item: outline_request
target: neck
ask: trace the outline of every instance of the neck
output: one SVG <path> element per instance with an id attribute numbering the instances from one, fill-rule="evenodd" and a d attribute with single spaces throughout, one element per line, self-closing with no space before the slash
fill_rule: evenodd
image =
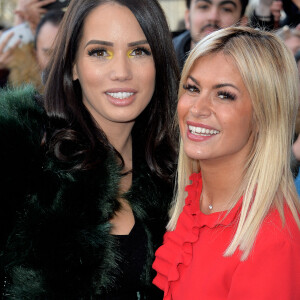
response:
<path id="1" fill-rule="evenodd" d="M 202 182 L 203 182 L 200 206 L 201 211 L 208 214 L 213 212 L 224 211 L 229 209 L 231 205 L 231 201 L 234 194 L 241 183 L 243 174 L 243 170 L 245 163 L 241 161 L 240 163 L 236 160 L 230 163 L 224 161 L 224 162 L 214 160 L 213 162 L 205 161 L 201 161 L 200 164 L 202 176 Z"/>
<path id="2" fill-rule="evenodd" d="M 108 139 L 111 144 L 121 155 L 124 160 L 125 166 L 125 171 L 131 170 L 132 168 L 132 140 L 131 133 L 134 123 L 135 122 L 125 123 L 111 123 L 111 122 L 108 124 L 101 124 L 101 127 Z"/>

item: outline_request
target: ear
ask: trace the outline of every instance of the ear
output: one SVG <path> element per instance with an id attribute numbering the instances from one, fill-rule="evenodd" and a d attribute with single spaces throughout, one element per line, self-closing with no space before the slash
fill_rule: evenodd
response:
<path id="1" fill-rule="evenodd" d="M 189 30 L 190 30 L 190 11 L 188 8 L 185 12 L 184 18 L 185 24 L 186 29 Z"/>
<path id="2" fill-rule="evenodd" d="M 243 26 L 247 26 L 248 24 L 248 17 L 244 15 L 241 19 L 240 21 L 240 25 Z"/>
<path id="3" fill-rule="evenodd" d="M 78 79 L 77 66 L 78 65 L 74 64 L 72 72 L 73 74 L 73 81 L 74 81 Z"/>

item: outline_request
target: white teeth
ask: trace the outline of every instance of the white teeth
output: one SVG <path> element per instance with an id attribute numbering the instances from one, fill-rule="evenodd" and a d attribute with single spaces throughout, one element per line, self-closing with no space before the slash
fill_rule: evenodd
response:
<path id="1" fill-rule="evenodd" d="M 123 92 L 111 93 L 107 92 L 106 94 L 107 94 L 114 98 L 120 99 L 124 99 L 129 97 L 133 95 L 135 93 Z"/>
<path id="2" fill-rule="evenodd" d="M 189 125 L 188 127 L 190 132 L 193 134 L 197 135 L 208 136 L 215 135 L 221 132 L 217 130 L 212 130 L 200 127 L 193 126 Z"/>

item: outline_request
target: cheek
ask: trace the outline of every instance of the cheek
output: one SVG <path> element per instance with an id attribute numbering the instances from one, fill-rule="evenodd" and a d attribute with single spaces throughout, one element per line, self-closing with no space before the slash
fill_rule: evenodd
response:
<path id="1" fill-rule="evenodd" d="M 185 124 L 187 115 L 189 111 L 189 105 L 184 96 L 183 96 L 179 99 L 177 107 L 178 121 L 180 129 L 181 134 L 183 134 L 185 129 Z"/>
<path id="2" fill-rule="evenodd" d="M 235 116 L 237 117 L 233 119 L 237 120 L 236 121 L 234 125 L 234 123 L 232 123 L 228 126 L 232 127 L 232 130 L 236 132 L 236 135 L 240 137 L 241 140 L 246 140 L 250 137 L 249 136 L 253 130 L 253 126 L 251 110 L 247 112 L 241 113 Z"/>
<path id="3" fill-rule="evenodd" d="M 191 22 L 196 26 L 197 26 L 201 25 L 204 21 L 205 23 L 206 15 L 205 13 L 200 13 L 202 12 L 198 11 L 196 12 L 195 12 L 192 19 L 191 18 Z"/>
<path id="4" fill-rule="evenodd" d="M 132 69 L 134 73 L 135 73 L 137 78 L 140 78 L 140 81 L 146 82 L 149 84 L 151 84 L 151 82 L 155 82 L 156 72 L 156 71 L 153 59 L 151 62 L 149 61 L 146 63 L 138 65 L 138 64 L 133 65 Z"/>
<path id="5" fill-rule="evenodd" d="M 87 89 L 89 87 L 99 87 L 99 82 L 101 82 L 101 78 L 103 78 L 103 74 L 102 73 L 99 69 L 94 67 L 90 67 L 89 64 L 79 64 L 74 75 L 77 75 L 78 78 L 81 86 L 83 89 Z"/>
<path id="6" fill-rule="evenodd" d="M 222 28 L 232 26 L 232 24 L 233 24 L 237 23 L 240 17 L 238 13 L 234 13 L 236 14 L 224 15 L 224 17 L 219 19 L 221 20 L 221 26 Z"/>
<path id="7" fill-rule="evenodd" d="M 149 99 L 149 101 L 150 101 L 153 95 L 155 89 L 156 75 L 156 71 L 153 63 L 147 66 L 145 66 L 136 70 L 136 74 L 135 78 L 137 78 L 140 83 L 143 87 L 144 91 Z"/>

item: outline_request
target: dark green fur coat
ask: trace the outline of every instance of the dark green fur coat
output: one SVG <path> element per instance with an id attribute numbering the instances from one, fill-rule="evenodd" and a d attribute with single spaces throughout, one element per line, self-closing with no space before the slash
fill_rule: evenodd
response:
<path id="1" fill-rule="evenodd" d="M 0 222 L 0 266 L 1 288 L 5 299 L 101 299 L 101 294 L 114 288 L 114 283 L 119 273 L 118 266 L 119 255 L 116 250 L 114 237 L 109 234 L 110 228 L 109 220 L 118 207 L 117 195 L 120 176 L 120 169 L 113 156 L 107 157 L 98 169 L 87 171 L 72 171 L 50 154 L 42 144 L 45 128 L 49 123 L 49 119 L 44 110 L 34 99 L 34 92 L 31 86 L 13 91 L 0 91 Z M 167 211 L 172 192 L 170 187 L 151 174 L 143 158 L 143 149 L 138 149 L 134 142 L 133 157 L 133 184 L 126 196 L 136 217 L 142 222 L 148 237 L 148 257 L 142 276 L 144 288 L 141 299 L 154 299 L 150 293 L 152 276 L 151 266 L 154 256 L 154 251 L 161 244 L 167 217 Z"/>

